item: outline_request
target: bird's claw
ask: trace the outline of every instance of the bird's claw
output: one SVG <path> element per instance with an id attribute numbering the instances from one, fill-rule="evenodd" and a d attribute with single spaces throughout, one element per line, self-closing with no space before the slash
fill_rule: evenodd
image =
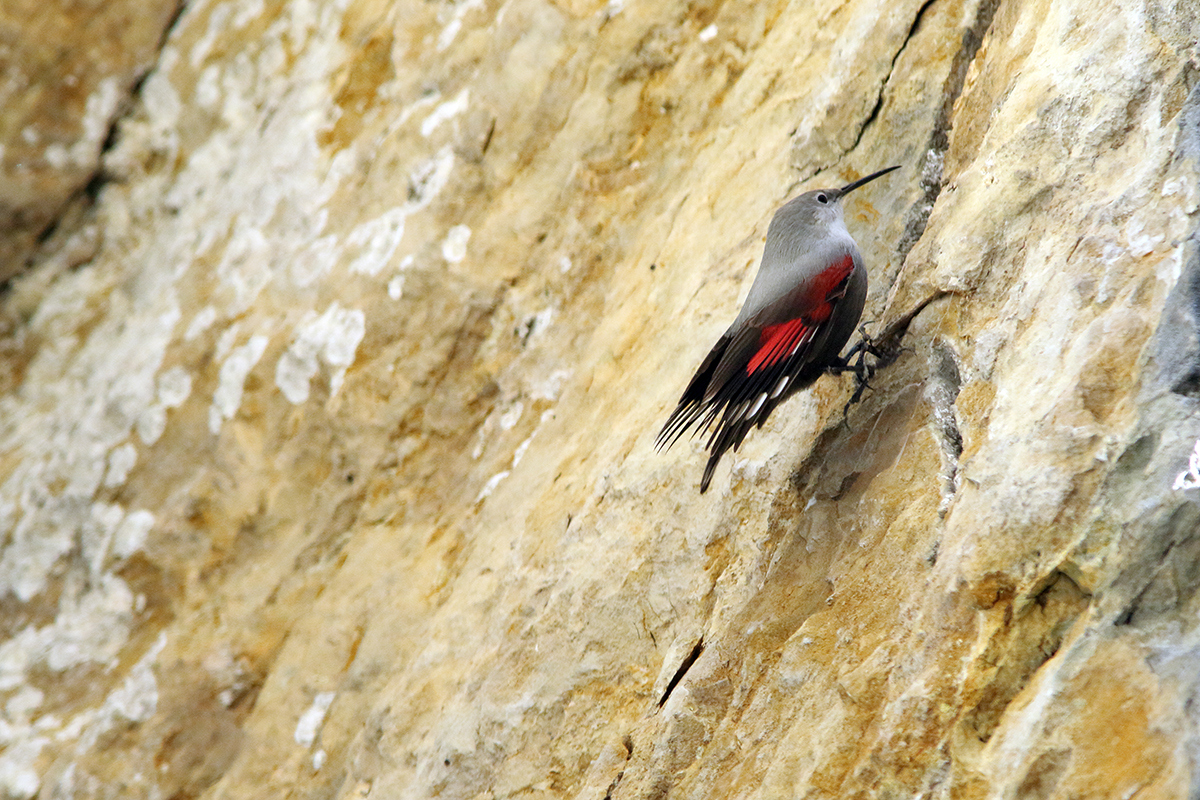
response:
<path id="1" fill-rule="evenodd" d="M 866 324 L 859 328 L 860 338 L 851 348 L 845 358 L 840 358 L 827 369 L 833 374 L 853 373 L 856 378 L 855 390 L 843 409 L 843 423 L 848 427 L 848 410 L 860 401 L 865 390 L 872 389 L 869 382 L 875 375 L 879 362 L 884 359 L 884 354 L 873 339 L 866 332 Z M 869 354 L 875 359 L 875 363 L 868 363 L 866 358 Z"/>
<path id="2" fill-rule="evenodd" d="M 867 333 L 867 325 L 871 323 L 863 323 L 858 330 L 860 337 L 859 341 L 852 346 L 846 357 L 847 361 L 851 358 L 858 356 L 860 361 L 864 354 L 868 354 L 880 359 L 885 357 L 884 349 L 881 342 L 876 340 Z"/>

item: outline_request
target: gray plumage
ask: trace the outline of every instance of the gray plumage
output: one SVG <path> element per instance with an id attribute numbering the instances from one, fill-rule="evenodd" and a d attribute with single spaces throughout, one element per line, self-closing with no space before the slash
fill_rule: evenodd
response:
<path id="1" fill-rule="evenodd" d="M 838 189 L 812 190 L 789 201 L 776 212 L 769 226 L 761 265 L 739 314 L 703 361 L 656 440 L 658 448 L 668 447 L 690 428 L 707 433 L 710 455 L 699 490 L 706 491 L 718 461 L 729 448 L 736 451 L 751 428 L 762 425 L 777 405 L 813 382 L 831 366 L 844 364 L 838 356 L 860 321 L 867 291 L 867 274 L 860 252 L 845 226 L 841 201 L 849 192 L 899 167 L 889 167 Z"/>

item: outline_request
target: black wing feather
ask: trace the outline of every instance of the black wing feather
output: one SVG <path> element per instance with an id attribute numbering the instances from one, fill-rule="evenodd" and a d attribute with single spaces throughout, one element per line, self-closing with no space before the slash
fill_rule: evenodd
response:
<path id="1" fill-rule="evenodd" d="M 829 341 L 829 320 L 839 313 L 839 301 L 845 296 L 852 272 L 827 294 L 825 300 L 832 306 L 820 322 L 802 317 L 806 331 L 791 355 L 750 372 L 748 365 L 762 345 L 761 334 L 766 325 L 780 322 L 778 309 L 768 308 L 755 320 L 736 331 L 728 330 L 717 342 L 694 375 L 656 440 L 657 449 L 668 448 L 690 429 L 709 436 L 705 446 L 710 453 L 700 484 L 701 493 L 706 491 L 718 462 L 729 449 L 737 450 L 752 427 L 761 427 L 776 407 L 793 394 L 811 385 L 824 371 L 828 353 L 835 357 L 848 337 L 835 336 L 843 341 Z M 783 377 L 790 379 L 785 390 L 772 397 Z M 750 413 L 761 396 L 763 402 Z"/>

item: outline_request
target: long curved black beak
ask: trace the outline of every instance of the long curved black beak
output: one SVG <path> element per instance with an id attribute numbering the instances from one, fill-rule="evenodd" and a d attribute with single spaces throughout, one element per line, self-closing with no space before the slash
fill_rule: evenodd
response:
<path id="1" fill-rule="evenodd" d="M 845 186 L 838 190 L 839 196 L 844 196 L 854 190 L 888 173 L 900 168 L 900 165 L 896 165 L 884 169 L 857 180 Z"/>

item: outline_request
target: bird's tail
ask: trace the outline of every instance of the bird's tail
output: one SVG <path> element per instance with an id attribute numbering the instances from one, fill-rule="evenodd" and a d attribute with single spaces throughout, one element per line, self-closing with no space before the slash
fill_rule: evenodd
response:
<path id="1" fill-rule="evenodd" d="M 705 493 L 710 483 L 716 467 L 725 450 L 717 450 L 708 459 L 702 478 L 700 485 L 700 494 Z"/>

